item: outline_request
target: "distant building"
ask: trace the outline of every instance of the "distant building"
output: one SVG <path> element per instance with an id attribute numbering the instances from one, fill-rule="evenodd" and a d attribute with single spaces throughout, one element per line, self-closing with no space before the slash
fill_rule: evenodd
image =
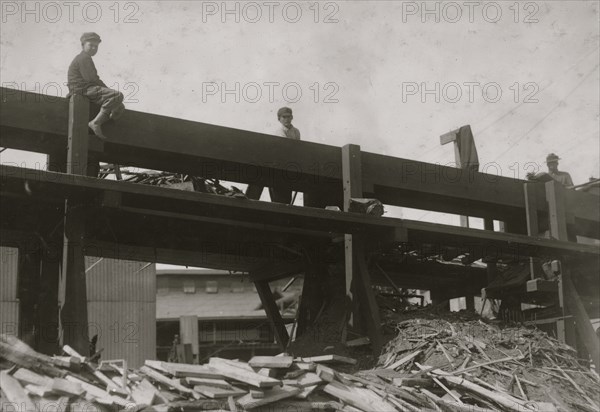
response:
<path id="1" fill-rule="evenodd" d="M 167 360 L 175 335 L 185 335 L 182 318 L 192 322 L 191 329 L 195 329 L 193 323 L 197 322 L 197 357 L 201 363 L 211 356 L 246 359 L 258 354 L 276 354 L 281 351 L 275 341 L 274 333 L 264 311 L 253 283 L 246 274 L 225 271 L 204 269 L 170 269 L 157 271 L 157 296 L 156 300 L 157 340 L 157 359 Z M 284 309 L 283 316 L 291 327 L 296 311 L 296 304 Z M 299 278 L 284 294 L 298 294 L 301 290 L 302 282 Z M 286 280 L 271 282 L 271 288 L 282 288 Z M 182 338 L 182 343 L 191 343 Z"/>

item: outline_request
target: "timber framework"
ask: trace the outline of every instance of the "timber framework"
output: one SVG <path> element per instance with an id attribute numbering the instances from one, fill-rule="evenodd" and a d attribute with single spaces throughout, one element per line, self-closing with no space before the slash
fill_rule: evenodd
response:
<path id="1" fill-rule="evenodd" d="M 64 324 L 87 324 L 84 256 L 96 256 L 249 272 L 280 344 L 285 348 L 290 340 L 268 282 L 302 273 L 305 283 L 299 310 L 298 335 L 305 331 L 319 311 L 323 297 L 321 285 L 326 274 L 327 257 L 321 252 L 336 242 L 345 244 L 345 287 L 353 328 L 369 336 L 374 351 L 382 349 L 379 313 L 372 288 L 373 264 L 368 258 L 374 252 L 396 247 L 451 257 L 466 255 L 472 261 L 484 258 L 488 269 L 465 275 L 428 270 L 420 263 L 395 265 L 391 260 L 376 266 L 399 287 L 430 289 L 435 300 L 479 294 L 494 278 L 498 261 L 531 261 L 529 280 L 520 301 L 553 302 L 561 313 L 543 321 L 553 323 L 560 338 L 590 355 L 597 368 L 600 363 L 598 340 L 589 319 L 598 317 L 599 246 L 574 242 L 576 236 L 600 239 L 599 195 L 564 188 L 555 182 L 537 183 L 367 152 L 352 144 L 341 147 L 287 139 L 247 131 L 128 110 L 117 124 L 110 122 L 103 126 L 107 141 L 88 135 L 88 121 L 94 110 L 84 98 L 74 95 L 70 100 L 3 88 L 0 117 L 0 146 L 48 154 L 48 170 L 37 170 L 7 165 L 0 166 L 1 246 L 17 247 L 42 274 L 41 280 L 52 299 L 25 298 L 26 305 L 37 305 L 40 315 L 38 322 L 58 322 L 64 342 L 82 353 L 88 352 L 88 337 L 67 333 Z M 99 161 L 270 187 L 275 184 L 304 193 L 304 207 L 263 202 L 96 178 Z M 352 198 L 375 198 L 384 204 L 482 218 L 486 230 L 367 215 L 348 211 Z M 538 277 L 535 261 L 552 260 L 560 262 L 557 282 Z M 51 353 L 56 348 L 48 346 L 35 349 Z M 494 231 L 494 221 L 501 222 L 502 231 Z M 326 210 L 325 206 L 339 206 L 342 211 Z M 550 238 L 538 235 L 547 230 Z"/>

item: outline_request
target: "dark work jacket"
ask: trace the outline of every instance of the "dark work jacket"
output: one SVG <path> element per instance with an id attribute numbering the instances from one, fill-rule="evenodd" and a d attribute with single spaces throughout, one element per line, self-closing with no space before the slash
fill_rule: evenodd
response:
<path id="1" fill-rule="evenodd" d="M 95 86 L 107 87 L 103 81 L 99 77 L 93 61 L 90 55 L 82 51 L 82 52 L 75 57 L 68 68 L 68 86 L 70 95 L 76 93 L 82 94 L 88 87 Z"/>

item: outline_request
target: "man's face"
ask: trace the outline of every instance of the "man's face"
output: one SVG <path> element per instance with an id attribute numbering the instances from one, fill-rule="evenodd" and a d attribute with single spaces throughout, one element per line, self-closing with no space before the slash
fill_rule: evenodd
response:
<path id="1" fill-rule="evenodd" d="M 95 41 L 86 41 L 83 45 L 82 47 L 84 52 L 90 55 L 90 56 L 94 56 L 97 52 L 98 51 L 99 43 Z"/>
<path id="2" fill-rule="evenodd" d="M 551 172 L 556 172 L 558 169 L 558 161 L 552 161 L 547 163 L 548 170 Z"/>
<path id="3" fill-rule="evenodd" d="M 291 114 L 283 114 L 283 115 L 279 117 L 279 119 L 280 123 L 286 127 L 290 127 L 293 117 Z"/>

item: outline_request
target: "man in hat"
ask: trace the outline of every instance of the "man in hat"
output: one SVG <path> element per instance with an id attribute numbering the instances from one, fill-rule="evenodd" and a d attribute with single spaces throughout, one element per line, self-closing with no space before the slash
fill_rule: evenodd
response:
<path id="1" fill-rule="evenodd" d="M 277 117 L 280 124 L 275 130 L 274 135 L 291 139 L 300 140 L 300 131 L 291 124 L 293 118 L 292 111 L 289 107 L 281 107 L 277 113 Z M 277 186 L 275 187 L 269 188 L 270 197 L 273 202 L 288 204 L 292 204 L 292 190 L 282 187 Z M 262 186 L 250 184 L 246 191 L 246 196 L 251 199 L 259 199 L 261 195 L 263 188 Z"/>
<path id="2" fill-rule="evenodd" d="M 96 117 L 88 123 L 91 130 L 100 138 L 104 140 L 107 139 L 102 132 L 101 125 L 110 119 L 116 119 L 121 116 L 125 108 L 123 104 L 124 97 L 122 93 L 116 90 L 110 89 L 106 85 L 99 77 L 92 58 L 97 52 L 101 40 L 98 34 L 91 32 L 85 32 L 80 39 L 82 49 L 81 53 L 76 56 L 71 63 L 68 69 L 68 86 L 70 94 L 80 94 L 86 97 L 92 102 L 101 106 L 100 111 Z"/>
<path id="3" fill-rule="evenodd" d="M 569 173 L 560 171 L 558 170 L 558 166 L 560 158 L 554 153 L 550 153 L 546 158 L 546 162 L 548 169 L 548 174 L 555 180 L 563 185 L 568 187 L 571 186 L 575 186 Z"/>
<path id="4" fill-rule="evenodd" d="M 560 159 L 556 154 L 550 153 L 546 158 L 546 163 L 548 168 L 548 172 L 543 172 L 536 174 L 532 173 L 528 173 L 526 177 L 530 180 L 539 181 L 549 181 L 550 178 L 560 183 L 566 187 L 575 186 L 569 173 L 560 171 L 558 169 L 558 162 Z"/>

